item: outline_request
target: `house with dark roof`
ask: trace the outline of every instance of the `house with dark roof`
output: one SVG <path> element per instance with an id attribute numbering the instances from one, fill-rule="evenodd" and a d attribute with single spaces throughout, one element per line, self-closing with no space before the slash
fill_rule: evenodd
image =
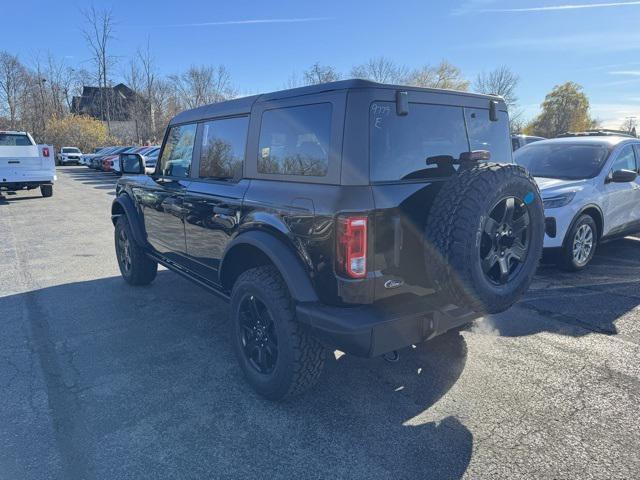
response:
<path id="1" fill-rule="evenodd" d="M 137 95 L 134 91 L 125 85 L 121 83 L 110 88 L 83 86 L 82 96 L 77 96 L 72 98 L 71 113 L 82 115 L 87 115 L 103 121 L 107 120 L 106 116 L 107 104 L 111 121 L 128 121 L 132 119 L 132 114 L 137 102 L 141 102 L 141 97 Z"/>
<path id="2" fill-rule="evenodd" d="M 71 113 L 79 115 L 85 115 L 107 122 L 107 107 L 108 105 L 110 133 L 124 142 L 140 141 L 141 138 L 149 134 L 141 131 L 140 116 L 148 112 L 149 106 L 147 100 L 122 83 L 120 83 L 112 87 L 98 87 L 84 86 L 81 95 L 72 98 Z"/>

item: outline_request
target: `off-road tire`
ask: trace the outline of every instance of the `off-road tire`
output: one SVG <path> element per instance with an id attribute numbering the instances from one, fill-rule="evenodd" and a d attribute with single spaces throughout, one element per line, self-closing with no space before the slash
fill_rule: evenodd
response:
<path id="1" fill-rule="evenodd" d="M 597 247 L 598 235 L 598 230 L 594 218 L 587 214 L 582 214 L 575 222 L 567 234 L 558 261 L 558 266 L 564 270 L 572 272 L 580 271 L 587 267 L 593 258 Z M 588 225 L 591 229 L 593 237 L 593 244 L 589 255 L 587 259 L 583 264 L 579 264 L 574 258 L 573 251 L 573 242 L 579 228 L 584 225 Z"/>
<path id="2" fill-rule="evenodd" d="M 51 197 L 53 194 L 53 185 L 41 185 L 40 187 L 41 195 L 46 198 Z"/>
<path id="3" fill-rule="evenodd" d="M 285 400 L 303 393 L 315 385 L 323 369 L 326 352 L 322 344 L 303 330 L 295 317 L 295 307 L 287 287 L 277 269 L 272 266 L 262 266 L 245 271 L 240 275 L 233 287 L 231 297 L 231 305 L 234 328 L 234 349 L 242 370 L 248 382 L 257 393 L 271 400 Z M 255 296 L 265 305 L 272 317 L 277 338 L 278 354 L 274 369 L 271 373 L 260 373 L 251 365 L 243 349 L 241 329 L 240 303 L 248 295 Z"/>
<path id="4" fill-rule="evenodd" d="M 150 284 L 155 278 L 157 274 L 158 264 L 146 255 L 144 249 L 135 242 L 128 219 L 125 215 L 121 215 L 118 219 L 115 226 L 114 237 L 117 261 L 122 275 L 127 283 L 138 286 Z M 129 245 L 130 267 L 127 269 L 124 262 L 123 253 L 119 247 L 119 238 L 122 233 L 128 239 Z"/>
<path id="5" fill-rule="evenodd" d="M 470 309 L 482 314 L 502 312 L 514 304 L 528 288 L 537 269 L 542 253 L 544 234 L 544 212 L 539 190 L 533 178 L 520 166 L 509 164 L 480 163 L 468 168 L 462 168 L 442 186 L 435 199 L 426 223 L 425 234 L 426 271 L 439 293 L 453 304 Z M 485 276 L 482 270 L 479 252 L 483 223 L 489 215 L 492 207 L 499 199 L 513 195 L 526 200 L 530 219 L 531 234 L 526 257 L 517 275 L 505 285 L 494 285 Z"/>

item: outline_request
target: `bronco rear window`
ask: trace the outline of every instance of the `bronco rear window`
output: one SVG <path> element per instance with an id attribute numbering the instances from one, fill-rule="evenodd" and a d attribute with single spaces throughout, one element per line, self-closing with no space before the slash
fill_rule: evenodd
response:
<path id="1" fill-rule="evenodd" d="M 373 182 L 397 181 L 446 177 L 452 173 L 453 168 L 449 162 L 442 162 L 442 156 L 448 156 L 458 159 L 461 153 L 473 150 L 490 150 L 493 162 L 508 163 L 512 162 L 508 117 L 506 112 L 499 112 L 498 122 L 490 122 L 489 109 L 475 109 L 451 106 L 411 103 L 408 115 L 400 116 L 396 114 L 396 106 L 394 102 L 374 102 L 370 109 L 370 177 Z"/>
<path id="2" fill-rule="evenodd" d="M 33 144 L 28 136 L 24 134 L 0 133 L 0 146 L 32 146 Z"/>

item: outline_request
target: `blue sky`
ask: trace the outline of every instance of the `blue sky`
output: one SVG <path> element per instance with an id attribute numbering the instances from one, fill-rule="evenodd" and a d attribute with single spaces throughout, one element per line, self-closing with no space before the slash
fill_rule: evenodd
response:
<path id="1" fill-rule="evenodd" d="M 492 0 L 338 1 L 306 2 L 289 0 L 249 1 L 182 0 L 178 1 L 118 0 L 109 2 L 94 1 L 97 8 L 111 7 L 117 23 L 113 52 L 121 59 L 117 72 L 123 72 L 129 56 L 148 39 L 161 72 L 167 74 L 179 72 L 194 64 L 225 64 L 240 92 L 246 94 L 282 88 L 294 72 L 299 76 L 306 67 L 315 62 L 330 64 L 345 74 L 354 65 L 376 56 L 384 56 L 412 67 L 447 59 L 462 68 L 466 77 L 472 79 L 480 72 L 505 64 L 522 77 L 518 95 L 527 117 L 534 116 L 544 96 L 554 85 L 571 80 L 582 84 L 591 100 L 593 114 L 608 127 L 618 127 L 626 116 L 640 116 L 640 1 L 574 0 Z M 39 53 L 50 51 L 57 57 L 65 57 L 70 64 L 88 67 L 89 55 L 80 32 L 82 21 L 79 9 L 85 2 L 23 0 L 19 2 L 3 2 L 0 48 L 18 54 L 26 63 Z"/>

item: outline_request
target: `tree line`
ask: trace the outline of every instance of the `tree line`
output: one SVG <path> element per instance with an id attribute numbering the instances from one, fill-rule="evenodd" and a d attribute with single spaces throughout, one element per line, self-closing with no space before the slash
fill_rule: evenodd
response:
<path id="1" fill-rule="evenodd" d="M 141 46 L 125 64 L 113 53 L 115 25 L 112 11 L 92 7 L 81 11 L 84 21 L 82 32 L 91 61 L 78 68 L 50 54 L 37 56 L 29 63 L 6 51 L 0 51 L 0 129 L 27 130 L 40 142 L 57 144 L 70 136 L 76 141 L 85 133 L 89 139 L 85 143 L 87 148 L 106 143 L 158 143 L 170 118 L 182 110 L 237 97 L 239 92 L 234 86 L 230 72 L 224 65 L 195 65 L 182 72 L 161 76 L 149 43 Z M 513 132 L 553 137 L 566 131 L 583 130 L 597 126 L 598 122 L 591 117 L 588 98 L 580 85 L 570 82 L 557 86 L 546 97 L 541 106 L 541 114 L 526 123 L 518 101 L 519 76 L 506 66 L 479 73 L 474 80 L 467 79 L 460 68 L 445 60 L 433 65 L 410 68 L 383 57 L 377 57 L 354 66 L 345 75 L 332 66 L 313 63 L 299 77 L 293 73 L 283 86 L 287 88 L 328 82 L 346 78 L 359 78 L 386 83 L 477 92 L 502 96 L 509 108 Z M 114 108 L 112 96 L 106 94 L 107 88 L 117 83 L 116 77 L 136 93 L 135 100 L 129 109 L 132 127 L 125 133 L 112 129 Z M 81 95 L 83 86 L 99 86 L 100 121 L 71 115 L 73 97 Z"/>

